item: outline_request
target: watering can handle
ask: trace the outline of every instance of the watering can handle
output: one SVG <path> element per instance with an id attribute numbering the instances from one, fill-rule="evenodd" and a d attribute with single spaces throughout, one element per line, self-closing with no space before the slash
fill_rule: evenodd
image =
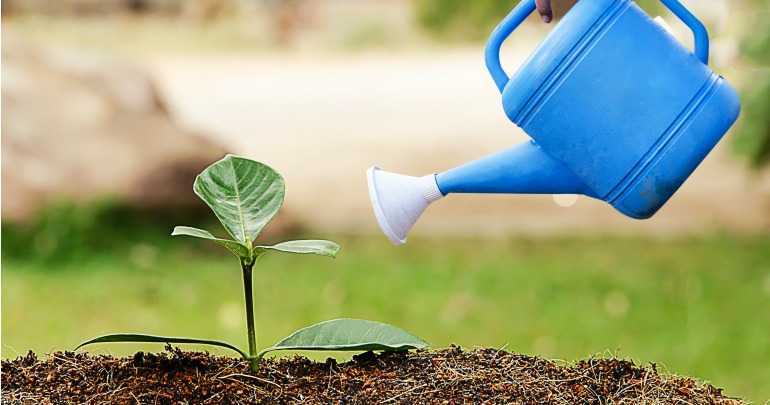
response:
<path id="1" fill-rule="evenodd" d="M 502 93 L 510 78 L 500 64 L 500 49 L 502 44 L 513 31 L 531 14 L 536 10 L 535 0 L 522 0 L 503 20 L 495 29 L 488 40 L 485 54 L 487 67 L 495 83 Z M 707 65 L 709 57 L 709 39 L 707 29 L 679 0 L 659 0 L 665 5 L 693 31 L 694 37 L 694 53 L 701 62 Z"/>

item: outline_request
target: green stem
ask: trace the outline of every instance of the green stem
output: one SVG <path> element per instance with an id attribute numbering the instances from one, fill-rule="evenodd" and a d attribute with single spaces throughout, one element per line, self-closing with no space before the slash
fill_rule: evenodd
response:
<path id="1" fill-rule="evenodd" d="M 242 263 L 245 301 L 247 322 L 248 336 L 249 355 L 250 368 L 252 372 L 256 372 L 258 368 L 259 362 L 257 348 L 256 333 L 254 319 L 252 285 L 252 270 L 253 264 L 248 264 Z"/>

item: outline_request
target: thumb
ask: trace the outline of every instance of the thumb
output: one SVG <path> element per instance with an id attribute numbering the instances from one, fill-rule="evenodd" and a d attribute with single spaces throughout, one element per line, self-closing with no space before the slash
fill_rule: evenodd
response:
<path id="1" fill-rule="evenodd" d="M 541 16 L 542 20 L 546 23 L 550 23 L 553 17 L 553 14 L 551 4 L 551 0 L 536 0 L 536 4 L 538 12 Z"/>

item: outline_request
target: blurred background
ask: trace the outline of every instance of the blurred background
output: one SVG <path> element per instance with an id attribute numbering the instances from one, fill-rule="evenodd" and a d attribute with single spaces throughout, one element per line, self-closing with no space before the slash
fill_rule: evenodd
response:
<path id="1" fill-rule="evenodd" d="M 569 361 L 593 355 L 615 355 L 658 364 L 659 369 L 713 381 L 729 394 L 763 402 L 770 397 L 770 168 L 770 9 L 770 0 L 684 0 L 707 23 L 713 38 L 713 67 L 741 90 L 744 107 L 740 121 L 667 206 L 648 222 L 629 220 L 601 202 L 570 196 L 454 196 L 436 204 L 421 218 L 408 245 L 396 249 L 379 233 L 368 202 L 364 172 L 371 165 L 416 176 L 446 169 L 527 139 L 502 113 L 500 97 L 483 64 L 483 39 L 516 2 L 487 0 L 5 0 L 2 7 L 2 358 L 70 349 L 88 337 L 109 332 L 137 332 L 225 339 L 245 346 L 245 323 L 237 261 L 209 245 L 167 236 L 175 224 L 197 225 L 225 234 L 191 190 L 194 174 L 229 151 L 267 163 L 286 176 L 286 205 L 263 238 L 270 242 L 292 237 L 334 238 L 344 246 L 338 259 L 269 256 L 260 263 L 255 283 L 259 341 L 263 347 L 297 328 L 315 321 L 343 316 L 375 319 L 399 325 L 439 347 L 454 343 L 468 347 L 489 346 Z M 514 70 L 551 29 L 534 17 L 504 45 L 504 63 Z M 655 1 L 639 2 L 652 15 L 661 15 L 681 41 L 691 47 L 688 30 Z M 126 354 L 158 346 L 113 345 L 91 349 L 101 353 Z M 570 4 L 556 0 L 559 17 Z"/>

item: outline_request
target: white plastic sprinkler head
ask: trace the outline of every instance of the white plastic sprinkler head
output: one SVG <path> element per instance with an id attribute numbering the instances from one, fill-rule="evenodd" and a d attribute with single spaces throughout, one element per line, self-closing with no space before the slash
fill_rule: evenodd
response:
<path id="1" fill-rule="evenodd" d="M 374 212 L 379 225 L 383 232 L 393 244 L 398 245 L 406 243 L 408 233 L 429 204 L 443 197 L 436 181 L 435 174 L 419 177 L 408 176 L 384 171 L 375 166 L 368 169 L 367 176 L 369 193 Z"/>

